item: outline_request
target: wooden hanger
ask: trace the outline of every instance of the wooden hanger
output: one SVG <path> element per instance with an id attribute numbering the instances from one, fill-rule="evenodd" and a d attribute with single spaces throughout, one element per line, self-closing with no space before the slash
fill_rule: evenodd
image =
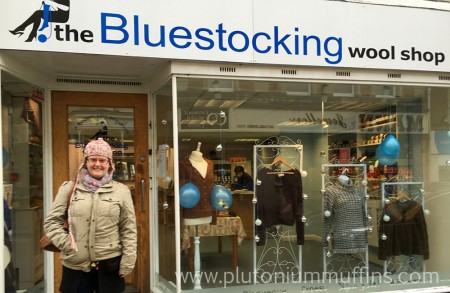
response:
<path id="1" fill-rule="evenodd" d="M 396 199 L 399 200 L 410 200 L 410 199 L 409 195 L 405 192 L 401 192 L 401 193 L 397 195 Z"/>
<path id="2" fill-rule="evenodd" d="M 285 158 L 281 156 L 276 156 L 278 157 L 275 157 L 272 163 L 267 165 L 266 164 L 266 168 L 269 168 L 276 164 L 281 163 L 288 167 L 290 169 L 295 169 L 295 168 L 288 164 Z M 294 172 L 284 171 L 277 171 L 273 172 L 269 172 L 266 174 L 294 174 Z"/>

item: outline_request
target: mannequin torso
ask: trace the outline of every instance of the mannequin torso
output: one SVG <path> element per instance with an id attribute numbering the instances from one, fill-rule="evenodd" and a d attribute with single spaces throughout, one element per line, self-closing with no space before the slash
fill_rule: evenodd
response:
<path id="1" fill-rule="evenodd" d="M 192 152 L 189 157 L 189 159 L 194 168 L 198 170 L 202 177 L 204 178 L 206 177 L 207 167 L 207 162 L 203 159 L 203 155 L 201 152 L 197 151 L 192 151 Z"/>
<path id="2" fill-rule="evenodd" d="M 204 160 L 202 152 L 201 152 L 197 150 L 193 150 L 189 156 L 189 160 L 194 168 L 198 171 L 203 178 L 206 178 L 207 175 L 208 163 Z M 208 224 L 212 222 L 212 216 L 208 216 L 210 217 L 192 218 L 184 218 L 183 221 L 184 225 L 195 225 Z"/>

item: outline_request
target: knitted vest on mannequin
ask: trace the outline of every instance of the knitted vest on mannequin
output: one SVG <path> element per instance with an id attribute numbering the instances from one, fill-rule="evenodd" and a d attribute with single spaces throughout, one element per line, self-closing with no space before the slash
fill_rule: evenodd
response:
<path id="1" fill-rule="evenodd" d="M 203 154 L 199 151 L 192 151 L 189 157 L 189 160 L 195 169 L 197 169 L 203 178 L 207 177 L 206 176 L 208 163 L 203 159 Z M 212 217 L 205 217 L 203 218 L 189 218 L 191 219 L 185 218 L 184 220 L 184 224 L 187 225 L 195 225 L 208 224 L 212 222 Z"/>

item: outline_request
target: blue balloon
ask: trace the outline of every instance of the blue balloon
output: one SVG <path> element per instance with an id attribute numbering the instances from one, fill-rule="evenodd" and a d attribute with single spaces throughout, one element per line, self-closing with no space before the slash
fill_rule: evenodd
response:
<path id="1" fill-rule="evenodd" d="M 378 161 L 383 165 L 394 165 L 396 163 L 397 159 L 390 159 L 386 158 L 382 158 Z"/>
<path id="2" fill-rule="evenodd" d="M 380 143 L 379 147 L 381 150 L 382 154 L 388 157 L 398 159 L 400 152 L 400 144 L 398 140 L 396 139 L 394 135 L 390 134 Z"/>
<path id="3" fill-rule="evenodd" d="M 226 210 L 230 208 L 232 204 L 232 200 L 233 202 L 231 191 L 223 186 L 219 185 L 215 185 L 211 193 L 211 203 L 216 210 Z"/>
<path id="4" fill-rule="evenodd" d="M 379 145 L 376 150 L 376 157 L 379 162 L 383 165 L 392 165 L 396 163 L 397 159 L 396 157 L 392 157 L 384 155 L 382 152 L 382 149 Z"/>
<path id="5" fill-rule="evenodd" d="M 179 192 L 180 196 L 180 205 L 185 208 L 192 208 L 196 206 L 200 200 L 200 193 L 199 189 L 192 183 L 190 182 L 188 183 L 187 183 L 181 187 Z"/>

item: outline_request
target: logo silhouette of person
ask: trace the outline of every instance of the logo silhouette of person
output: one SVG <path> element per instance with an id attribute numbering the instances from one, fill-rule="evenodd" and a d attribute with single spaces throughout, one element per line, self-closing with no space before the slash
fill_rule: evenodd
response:
<path id="1" fill-rule="evenodd" d="M 106 124 L 106 122 L 102 121 L 100 123 L 99 130 L 91 137 L 91 141 L 93 139 L 98 139 L 100 137 L 105 138 L 107 134 L 108 128 Z"/>
<path id="2" fill-rule="evenodd" d="M 69 20 L 70 0 L 56 0 L 52 1 L 48 0 L 44 0 L 39 10 L 37 10 L 27 19 L 15 29 L 9 31 L 14 35 L 18 35 L 19 37 L 24 34 L 25 29 L 32 24 L 32 29 L 27 38 L 25 42 L 31 42 L 36 38 L 38 30 L 41 31 L 48 27 L 50 23 L 65 23 Z M 40 35 L 39 41 L 45 42 L 48 38 L 44 35 Z M 42 19 L 42 25 L 40 29 L 39 26 L 41 23 Z"/>

